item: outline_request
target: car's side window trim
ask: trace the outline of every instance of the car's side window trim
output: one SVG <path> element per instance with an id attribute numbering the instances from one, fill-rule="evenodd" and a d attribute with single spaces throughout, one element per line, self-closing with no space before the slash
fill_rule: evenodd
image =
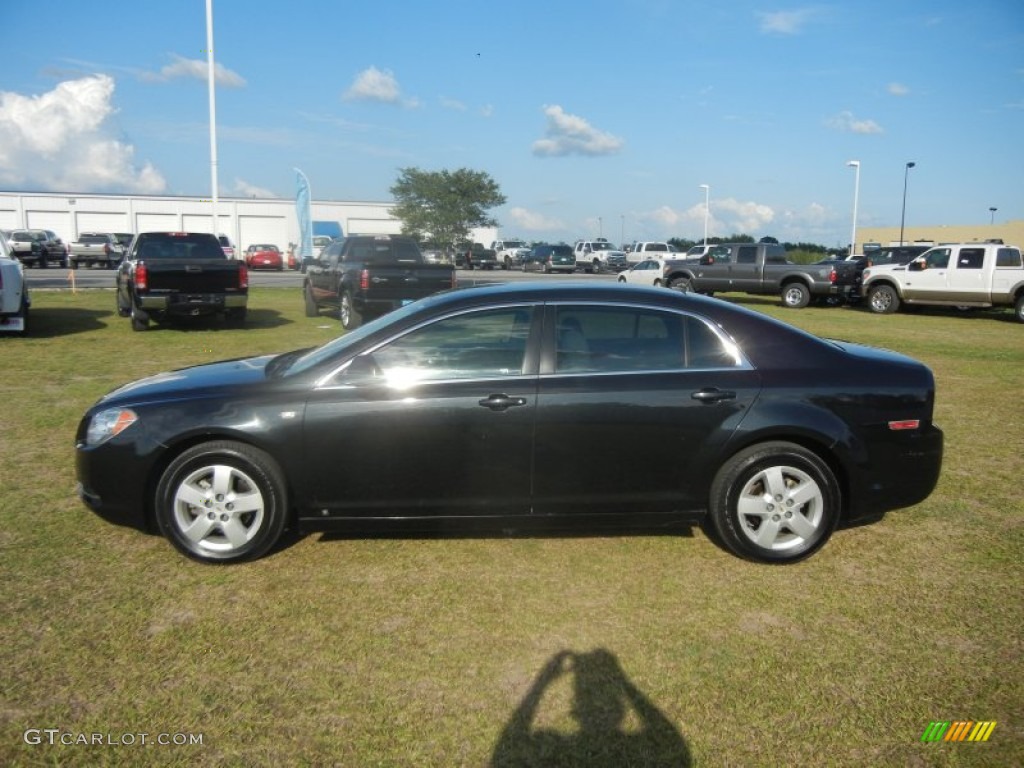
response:
<path id="1" fill-rule="evenodd" d="M 545 317 L 544 343 L 541 355 L 540 375 L 545 378 L 554 377 L 647 375 L 661 373 L 677 373 L 722 370 L 727 371 L 753 370 L 753 366 L 736 343 L 725 331 L 705 317 L 692 312 L 657 305 L 614 303 L 602 303 L 565 301 L 549 304 Z M 683 359 L 677 367 L 625 368 L 614 370 L 591 370 L 567 371 L 558 369 L 557 350 L 559 343 L 557 321 L 558 309 L 573 306 L 608 308 L 619 307 L 626 310 L 639 310 L 659 312 L 682 317 L 684 330 L 691 321 L 710 331 L 728 354 L 732 355 L 736 362 L 734 365 L 715 364 L 705 365 L 692 365 Z"/>

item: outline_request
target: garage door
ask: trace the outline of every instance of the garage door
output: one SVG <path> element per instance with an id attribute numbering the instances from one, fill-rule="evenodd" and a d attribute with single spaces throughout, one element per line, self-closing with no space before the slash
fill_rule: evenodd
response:
<path id="1" fill-rule="evenodd" d="M 243 251 L 253 244 L 276 244 L 281 251 L 285 251 L 288 245 L 287 230 L 287 222 L 285 217 L 261 216 L 239 216 L 239 231 L 240 241 L 237 246 Z"/>
<path id="2" fill-rule="evenodd" d="M 135 230 L 138 233 L 153 231 L 176 231 L 179 229 L 178 224 L 178 218 L 176 214 L 142 213 L 136 215 L 137 226 Z"/>
<path id="3" fill-rule="evenodd" d="M 72 234 L 75 238 L 83 232 L 127 232 L 128 220 L 127 215 L 122 213 L 76 211 L 75 215 L 76 223 L 76 229 Z"/>
<path id="4" fill-rule="evenodd" d="M 5 229 L 15 229 L 20 228 L 17 211 L 13 209 L 0 209 L 0 228 Z"/>
<path id="5" fill-rule="evenodd" d="M 45 229 L 53 231 L 65 242 L 70 242 L 74 234 L 71 218 L 71 213 L 66 211 L 51 211 L 27 210 L 28 229 Z"/>

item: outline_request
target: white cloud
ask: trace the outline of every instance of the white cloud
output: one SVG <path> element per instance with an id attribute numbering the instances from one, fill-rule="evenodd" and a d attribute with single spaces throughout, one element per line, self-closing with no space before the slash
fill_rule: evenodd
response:
<path id="1" fill-rule="evenodd" d="M 857 119 L 850 111 L 843 111 L 837 115 L 827 119 L 825 125 L 842 132 L 849 132 L 861 134 L 880 134 L 884 132 L 881 126 L 872 120 Z"/>
<path id="2" fill-rule="evenodd" d="M 0 92 L 0 184 L 16 187 L 61 191 L 113 191 L 152 194 L 162 192 L 167 185 L 163 177 L 148 161 L 139 169 L 134 162 L 135 147 L 113 139 L 104 123 L 114 111 L 112 99 L 115 86 L 113 78 L 105 75 L 96 75 L 60 83 L 51 91 L 40 95 L 26 96 L 12 92 Z"/>
<path id="3" fill-rule="evenodd" d="M 817 13 L 814 9 L 806 8 L 793 11 L 782 11 L 763 13 L 758 13 L 761 19 L 760 29 L 762 33 L 773 34 L 793 35 L 801 33 L 804 25 Z"/>
<path id="4" fill-rule="evenodd" d="M 369 101 L 400 105 L 410 108 L 415 108 L 421 105 L 417 98 L 403 98 L 400 87 L 393 73 L 388 70 L 379 70 L 375 66 L 371 66 L 357 75 L 350 86 L 341 97 L 346 101 Z"/>
<path id="5" fill-rule="evenodd" d="M 173 54 L 173 60 L 171 64 L 166 65 L 156 74 L 147 72 L 141 73 L 141 79 L 153 82 L 166 82 L 174 79 L 183 78 L 197 79 L 206 82 L 208 78 L 208 61 L 200 59 L 189 59 Z M 214 61 L 214 68 L 215 84 L 227 87 L 242 87 L 246 86 L 246 80 L 235 72 L 226 68 L 219 62 Z"/>
<path id="6" fill-rule="evenodd" d="M 264 188 L 250 184 L 242 179 L 236 178 L 234 183 L 233 190 L 238 196 L 253 198 L 273 198 L 278 197 L 273 192 Z"/>
<path id="7" fill-rule="evenodd" d="M 529 231 L 550 231 L 564 229 L 565 225 L 561 220 L 543 215 L 545 214 L 533 212 L 521 207 L 514 207 L 509 212 L 509 216 L 519 229 Z"/>
<path id="8" fill-rule="evenodd" d="M 897 96 L 907 96 L 910 92 L 910 88 L 900 83 L 894 82 L 887 85 L 887 91 L 890 95 Z"/>
<path id="9" fill-rule="evenodd" d="M 547 116 L 546 138 L 535 141 L 532 147 L 533 154 L 540 156 L 562 156 L 574 154 L 589 156 L 598 156 L 612 154 L 619 151 L 625 143 L 622 139 L 594 128 L 583 118 L 567 113 L 558 104 L 544 107 L 544 112 Z"/>
<path id="10" fill-rule="evenodd" d="M 466 104 L 458 100 L 445 97 L 441 97 L 440 100 L 441 105 L 446 108 L 454 111 L 465 112 L 467 109 Z"/>
<path id="11" fill-rule="evenodd" d="M 733 198 L 727 198 L 712 201 L 710 208 L 716 222 L 720 222 L 723 231 L 745 233 L 753 235 L 763 233 L 768 234 L 767 229 L 775 219 L 776 214 L 772 207 L 750 201 L 739 201 Z"/>

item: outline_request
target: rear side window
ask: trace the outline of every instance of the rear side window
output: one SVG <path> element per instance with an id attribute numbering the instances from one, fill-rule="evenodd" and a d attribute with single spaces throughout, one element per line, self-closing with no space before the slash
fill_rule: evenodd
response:
<path id="1" fill-rule="evenodd" d="M 606 373 L 704 368 L 737 367 L 740 363 L 738 356 L 711 328 L 698 318 L 655 309 L 637 308 L 567 306 L 558 308 L 555 333 L 556 353 L 556 373 Z"/>
<path id="2" fill-rule="evenodd" d="M 742 246 L 738 249 L 737 258 L 737 264 L 756 264 L 757 246 Z"/>
<path id="3" fill-rule="evenodd" d="M 996 267 L 1017 268 L 1022 268 L 1022 256 L 1020 251 L 1014 248 L 1001 248 L 997 250 Z"/>

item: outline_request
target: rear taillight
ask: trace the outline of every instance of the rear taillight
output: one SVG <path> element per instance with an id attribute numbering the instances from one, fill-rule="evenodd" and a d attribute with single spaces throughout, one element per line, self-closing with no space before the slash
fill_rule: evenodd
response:
<path id="1" fill-rule="evenodd" d="M 136 291 L 144 291 L 148 290 L 148 271 L 145 263 L 140 263 L 136 266 L 135 273 L 135 287 Z"/>
<path id="2" fill-rule="evenodd" d="M 239 289 L 248 289 L 248 269 L 245 263 L 241 262 L 239 265 Z"/>
<path id="3" fill-rule="evenodd" d="M 829 279 L 830 283 L 834 284 L 837 282 L 838 278 L 837 270 L 832 266 L 830 273 Z"/>
<path id="4" fill-rule="evenodd" d="M 370 282 L 370 273 L 368 269 L 363 269 L 360 275 L 360 290 L 365 291 L 369 290 Z"/>
<path id="5" fill-rule="evenodd" d="M 920 428 L 920 420 L 916 419 L 911 419 L 907 420 L 900 420 L 887 422 L 890 430 L 895 431 L 915 430 Z"/>

